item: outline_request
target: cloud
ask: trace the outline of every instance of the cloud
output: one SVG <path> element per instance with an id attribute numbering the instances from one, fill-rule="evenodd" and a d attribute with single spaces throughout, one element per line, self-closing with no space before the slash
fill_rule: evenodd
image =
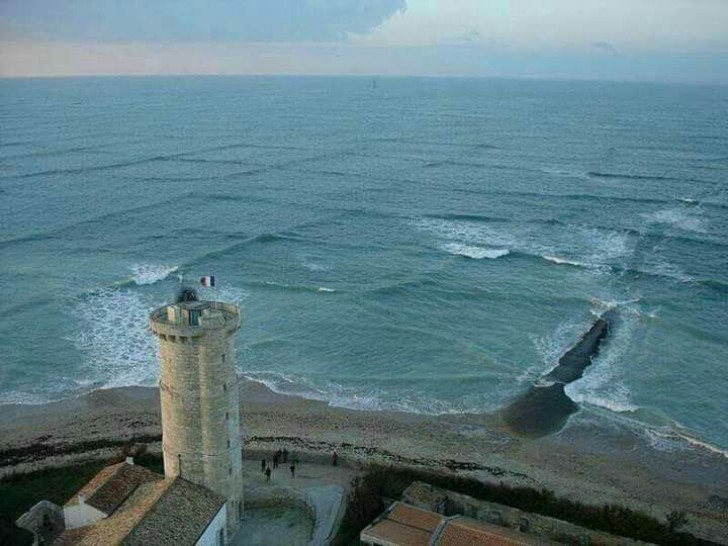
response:
<path id="1" fill-rule="evenodd" d="M 389 46 L 403 45 L 417 47 L 451 43 L 466 34 L 475 31 L 487 38 L 483 43 L 504 45 L 515 51 L 582 52 L 593 44 L 608 44 L 623 55 L 626 51 L 667 54 L 675 52 L 708 52 L 725 54 L 728 50 L 728 0 L 430 0 L 408 0 L 406 11 L 397 12 L 368 34 L 357 38 L 360 43 Z"/>
<path id="2" fill-rule="evenodd" d="M 203 41 L 208 42 L 245 41 L 258 42 L 333 41 L 342 40 L 350 33 L 362 34 L 367 32 L 395 13 L 406 9 L 406 0 L 108 0 L 1 0 L 0 5 L 0 28 L 12 29 L 12 36 L 48 40 L 167 42 Z"/>
<path id="3" fill-rule="evenodd" d="M 615 55 L 617 54 L 617 50 L 612 44 L 603 41 L 593 42 L 591 47 L 601 52 L 610 54 Z"/>

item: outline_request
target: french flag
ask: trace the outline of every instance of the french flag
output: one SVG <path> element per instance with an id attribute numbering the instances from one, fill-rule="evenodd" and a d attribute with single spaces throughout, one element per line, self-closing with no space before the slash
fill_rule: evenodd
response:
<path id="1" fill-rule="evenodd" d="M 215 287 L 215 276 L 204 276 L 200 278 L 200 282 L 202 286 L 207 287 Z"/>

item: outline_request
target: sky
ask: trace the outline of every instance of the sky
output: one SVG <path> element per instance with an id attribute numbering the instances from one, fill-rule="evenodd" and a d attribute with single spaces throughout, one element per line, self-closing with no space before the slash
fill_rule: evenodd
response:
<path id="1" fill-rule="evenodd" d="M 261 74 L 505 77 L 625 80 L 728 84 L 728 0 L 0 0 L 0 77 L 92 75 Z"/>

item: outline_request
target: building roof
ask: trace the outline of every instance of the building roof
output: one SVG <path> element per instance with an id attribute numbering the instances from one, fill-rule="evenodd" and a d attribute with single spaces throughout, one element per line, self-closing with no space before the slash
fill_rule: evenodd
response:
<path id="1" fill-rule="evenodd" d="M 205 487 L 179 478 L 165 478 L 148 470 L 156 479 L 139 482 L 132 491 L 119 502 L 111 515 L 90 525 L 65 531 L 53 542 L 53 546 L 91 546 L 155 544 L 160 546 L 194 544 L 224 505 L 226 500 Z M 86 488 L 93 493 L 97 492 L 117 474 L 119 464 L 104 469 L 85 486 L 79 493 Z M 126 491 L 126 487 L 121 487 L 118 491 Z"/>
<path id="2" fill-rule="evenodd" d="M 533 536 L 502 527 L 481 522 L 460 516 L 449 517 L 395 501 L 388 511 L 361 532 L 360 539 L 364 542 L 374 543 L 389 546 L 517 546 L 545 545 L 553 543 Z"/>
<path id="3" fill-rule="evenodd" d="M 428 546 L 432 535 L 445 519 L 441 515 L 398 502 L 395 502 L 386 513 L 371 525 L 363 530 L 360 539 L 392 546 Z"/>
<path id="4" fill-rule="evenodd" d="M 192 544 L 196 542 L 225 503 L 225 499 L 205 487 L 176 477 L 172 482 L 165 492 L 145 515 L 123 542 L 126 545 L 144 545 L 153 544 L 162 546 L 169 545 Z"/>
<path id="5" fill-rule="evenodd" d="M 387 515 L 387 519 L 401 524 L 431 532 L 435 531 L 445 518 L 442 515 L 419 508 L 398 502 L 393 505 L 391 510 Z"/>
<path id="6" fill-rule="evenodd" d="M 161 479 L 158 481 L 145 483 L 140 485 L 123 505 L 115 513 L 110 516 L 90 525 L 66 530 L 53 542 L 53 546 L 95 546 L 118 545 L 123 544 L 125 538 L 142 520 L 147 513 L 170 486 L 173 479 Z"/>
<path id="7" fill-rule="evenodd" d="M 85 503 L 108 515 L 112 514 L 140 484 L 150 481 L 162 480 L 163 477 L 143 467 L 123 462 L 118 464 L 105 467 L 88 483 L 83 487 L 67 502 L 66 506 L 78 504 L 82 496 Z"/>
<path id="8" fill-rule="evenodd" d="M 552 542 L 536 538 L 536 537 L 499 526 L 484 523 L 460 516 L 449 519 L 433 543 L 438 546 L 471 546 L 488 544 L 494 546 L 523 546 L 551 544 Z"/>

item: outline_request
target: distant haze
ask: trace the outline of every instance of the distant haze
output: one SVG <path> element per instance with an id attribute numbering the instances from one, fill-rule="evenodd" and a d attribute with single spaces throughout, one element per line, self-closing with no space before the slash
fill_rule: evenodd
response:
<path id="1" fill-rule="evenodd" d="M 0 76 L 219 74 L 306 74 L 486 76 L 602 79 L 728 83 L 728 0 L 437 0 L 212 0 L 3 0 L 0 4 Z"/>

